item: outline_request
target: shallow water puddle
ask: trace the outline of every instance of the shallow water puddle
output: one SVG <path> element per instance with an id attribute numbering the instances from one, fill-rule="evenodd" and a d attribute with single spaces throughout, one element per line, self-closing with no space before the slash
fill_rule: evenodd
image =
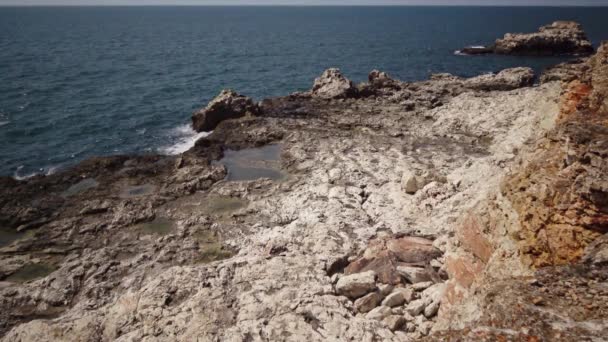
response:
<path id="1" fill-rule="evenodd" d="M 268 178 L 274 180 L 282 180 L 286 175 L 280 169 L 280 161 L 281 144 L 275 144 L 257 148 L 244 149 L 237 151 L 229 150 L 225 151 L 224 156 L 218 163 L 225 165 L 228 171 L 226 180 L 233 181 L 239 181 L 254 180 L 262 178 Z"/>
<path id="2" fill-rule="evenodd" d="M 5 279 L 5 281 L 19 283 L 21 283 L 45 277 L 51 273 L 56 270 L 56 267 L 48 264 L 40 263 L 35 263 L 31 264 L 27 264 Z"/>
<path id="3" fill-rule="evenodd" d="M 128 186 L 124 188 L 121 192 L 120 197 L 123 198 L 133 198 L 137 197 L 146 196 L 152 193 L 156 190 L 156 186 L 155 186 L 151 184 L 144 184 L 142 185 L 132 186 Z"/>
<path id="4" fill-rule="evenodd" d="M 149 234 L 166 235 L 172 232 L 175 228 L 175 222 L 167 218 L 159 217 L 152 221 L 141 224 L 140 223 L 140 227 L 144 233 Z"/>
<path id="5" fill-rule="evenodd" d="M 25 236 L 27 234 L 24 232 L 19 232 L 14 229 L 3 227 L 0 226 L 0 247 L 3 247 L 9 245 L 13 242 Z"/>
<path id="6" fill-rule="evenodd" d="M 100 184 L 94 179 L 90 178 L 86 178 L 75 184 L 71 186 L 60 195 L 63 197 L 68 197 L 76 195 L 98 186 Z"/>
<path id="7" fill-rule="evenodd" d="M 201 193 L 197 193 L 192 195 L 180 198 L 168 204 L 167 203 L 167 208 L 189 214 L 212 215 L 223 217 L 227 217 L 234 212 L 246 207 L 249 202 L 243 199 L 225 196 L 215 195 L 205 195 Z"/>
<path id="8" fill-rule="evenodd" d="M 227 248 L 222 245 L 218 236 L 212 232 L 207 230 L 203 230 L 195 233 L 194 236 L 199 244 L 199 251 L 200 253 L 197 262 L 202 263 L 207 263 L 215 261 L 229 258 L 235 254 L 234 252 Z"/>

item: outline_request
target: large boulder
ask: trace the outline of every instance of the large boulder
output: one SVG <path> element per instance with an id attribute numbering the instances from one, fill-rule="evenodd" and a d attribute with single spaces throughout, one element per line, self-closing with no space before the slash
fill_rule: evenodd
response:
<path id="1" fill-rule="evenodd" d="M 464 82 L 464 86 L 469 89 L 487 91 L 502 91 L 511 90 L 527 86 L 531 86 L 534 82 L 535 76 L 534 72 L 531 68 L 523 67 L 517 67 L 503 70 L 496 74 L 486 74 L 468 79 Z"/>
<path id="2" fill-rule="evenodd" d="M 326 70 L 325 70 L 321 76 L 315 79 L 312 90 L 312 95 L 316 97 L 328 99 L 353 97 L 357 94 L 357 90 L 353 83 L 341 74 L 340 70 L 336 68 L 331 68 Z"/>
<path id="3" fill-rule="evenodd" d="M 532 33 L 508 33 L 501 39 L 496 40 L 494 48 L 494 52 L 498 54 L 517 55 L 559 55 L 563 54 L 584 55 L 592 54 L 594 50 L 592 44 L 588 39 L 580 24 L 570 21 L 557 21 L 549 25 L 541 27 L 538 32 Z"/>
<path id="4" fill-rule="evenodd" d="M 225 120 L 240 118 L 249 115 L 256 115 L 260 111 L 258 107 L 251 98 L 241 95 L 231 90 L 225 89 L 204 108 L 194 113 L 192 117 L 192 125 L 194 130 L 198 132 L 213 130 L 219 123 Z"/>

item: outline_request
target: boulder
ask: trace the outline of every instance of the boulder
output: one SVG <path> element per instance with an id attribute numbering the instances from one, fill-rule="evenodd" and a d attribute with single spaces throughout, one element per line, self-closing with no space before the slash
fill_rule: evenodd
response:
<path id="1" fill-rule="evenodd" d="M 580 24 L 570 21 L 557 21 L 549 25 L 541 27 L 538 32 L 532 33 L 508 33 L 501 39 L 496 40 L 494 48 L 494 52 L 498 54 L 515 55 L 561 55 L 565 54 L 580 55 L 587 55 L 592 54 L 594 50 L 592 44 L 588 39 Z"/>
<path id="2" fill-rule="evenodd" d="M 326 70 L 325 70 L 321 76 L 315 79 L 312 90 L 312 95 L 316 97 L 327 99 L 342 98 L 347 98 L 356 96 L 357 92 L 357 89 L 352 82 L 342 75 L 339 69 L 335 68 L 331 68 Z"/>
<path id="3" fill-rule="evenodd" d="M 341 277 L 338 281 L 336 285 L 336 292 L 341 295 L 354 299 L 358 298 L 376 289 L 375 278 L 375 271 L 368 271 L 366 272 L 353 274 Z"/>
<path id="4" fill-rule="evenodd" d="M 395 315 L 391 315 L 385 318 L 384 318 L 383 322 L 386 323 L 387 327 L 393 332 L 400 329 L 405 326 L 406 322 L 405 318 L 403 316 Z"/>
<path id="5" fill-rule="evenodd" d="M 426 304 L 423 300 L 420 299 L 418 300 L 413 301 L 407 305 L 406 310 L 407 313 L 412 316 L 416 316 L 420 314 L 425 310 Z"/>
<path id="6" fill-rule="evenodd" d="M 366 313 L 377 307 L 382 299 L 381 295 L 377 292 L 373 292 L 366 295 L 358 299 L 354 303 L 355 310 L 361 313 Z"/>
<path id="7" fill-rule="evenodd" d="M 408 266 L 397 266 L 397 272 L 403 277 L 413 284 L 424 282 L 432 281 L 432 276 L 425 268 Z"/>
<path id="8" fill-rule="evenodd" d="M 386 88 L 401 89 L 399 82 L 390 77 L 386 72 L 382 72 L 378 70 L 373 70 L 369 73 L 368 78 L 369 84 L 376 88 Z"/>
<path id="9" fill-rule="evenodd" d="M 390 307 L 394 307 L 402 305 L 405 303 L 405 299 L 404 294 L 400 291 L 395 291 L 389 295 L 382 301 L 382 305 L 385 306 Z"/>
<path id="10" fill-rule="evenodd" d="M 377 320 L 382 320 L 392 314 L 392 312 L 390 308 L 385 306 L 379 306 L 367 313 L 365 317 L 368 319 Z"/>
<path id="11" fill-rule="evenodd" d="M 224 90 L 216 97 L 204 108 L 194 113 L 192 117 L 192 126 L 195 131 L 200 132 L 213 130 L 221 122 L 225 120 L 240 118 L 249 115 L 256 115 L 259 111 L 258 107 L 251 98 L 241 95 L 233 91 L 234 90 Z"/>
<path id="12" fill-rule="evenodd" d="M 464 83 L 465 87 L 473 90 L 490 91 L 505 91 L 533 85 L 535 77 L 534 71 L 530 68 L 524 67 L 517 67 L 503 70 L 496 74 L 487 74 L 467 79 Z"/>

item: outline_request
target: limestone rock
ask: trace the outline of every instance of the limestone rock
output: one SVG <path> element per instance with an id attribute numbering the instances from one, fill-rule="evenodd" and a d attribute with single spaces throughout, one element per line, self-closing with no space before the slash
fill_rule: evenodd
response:
<path id="1" fill-rule="evenodd" d="M 336 285 L 336 291 L 338 294 L 343 295 L 352 299 L 358 298 L 376 289 L 375 278 L 375 273 L 376 272 L 372 271 L 365 272 L 349 275 L 344 276 L 339 279 Z"/>
<path id="2" fill-rule="evenodd" d="M 418 176 L 414 173 L 410 171 L 404 171 L 402 177 L 401 182 L 401 186 L 403 191 L 408 194 L 414 194 L 418 191 L 421 186 L 419 186 L 419 181 Z"/>
<path id="3" fill-rule="evenodd" d="M 588 39 L 580 24 L 570 21 L 557 21 L 549 25 L 541 27 L 538 32 L 532 33 L 508 33 L 501 39 L 496 40 L 494 50 L 496 54 L 519 55 L 560 55 L 564 54 L 585 55 L 593 53 L 593 47 L 591 43 Z"/>
<path id="4" fill-rule="evenodd" d="M 378 306 L 378 305 L 382 299 L 380 293 L 374 292 L 366 295 L 358 299 L 354 302 L 354 306 L 357 311 L 361 313 L 365 313 L 370 311 Z"/>
<path id="5" fill-rule="evenodd" d="M 406 310 L 407 313 L 412 316 L 416 316 L 422 313 L 424 310 L 426 306 L 425 301 L 421 299 L 420 299 L 413 301 L 407 305 Z"/>
<path id="6" fill-rule="evenodd" d="M 402 305 L 405 301 L 405 297 L 401 291 L 395 291 L 389 295 L 382 301 L 382 305 L 385 306 L 389 307 L 393 307 Z"/>
<path id="7" fill-rule="evenodd" d="M 375 320 L 382 320 L 392 314 L 392 312 L 390 308 L 385 306 L 379 306 L 367 313 L 365 317 L 368 319 Z"/>
<path id="8" fill-rule="evenodd" d="M 325 70 L 321 76 L 315 79 L 312 89 L 312 95 L 318 97 L 327 99 L 340 98 L 346 98 L 355 96 L 357 91 L 352 82 L 342 75 L 339 69 L 335 68 L 332 68 Z"/>
<path id="9" fill-rule="evenodd" d="M 192 117 L 192 126 L 195 131 L 200 132 L 213 130 L 221 122 L 225 120 L 240 118 L 249 115 L 254 115 L 258 114 L 259 109 L 252 99 L 246 96 L 240 95 L 232 90 L 225 89 L 204 108 L 194 113 Z"/>
<path id="10" fill-rule="evenodd" d="M 412 289 L 416 291 L 422 291 L 428 288 L 433 285 L 433 282 L 431 281 L 427 281 L 429 282 L 424 282 L 416 283 L 412 285 Z"/>
<path id="11" fill-rule="evenodd" d="M 430 318 L 436 315 L 439 309 L 440 305 L 440 301 L 435 301 L 436 302 L 432 302 L 430 305 L 426 306 L 423 313 L 425 317 Z"/>
<path id="12" fill-rule="evenodd" d="M 464 82 L 464 86 L 470 89 L 485 91 L 505 91 L 533 85 L 535 77 L 534 71 L 530 68 L 526 67 L 517 67 L 503 70 L 495 74 L 488 74 L 475 77 L 468 79 Z"/>
<path id="13" fill-rule="evenodd" d="M 390 315 L 383 320 L 387 325 L 390 330 L 394 332 L 394 331 L 399 330 L 405 326 L 406 322 L 405 318 L 403 316 L 397 315 Z"/>

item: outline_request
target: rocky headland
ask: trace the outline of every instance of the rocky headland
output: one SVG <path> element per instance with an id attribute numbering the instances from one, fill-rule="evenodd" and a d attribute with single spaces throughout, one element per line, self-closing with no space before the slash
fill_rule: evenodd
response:
<path id="1" fill-rule="evenodd" d="M 536 85 L 534 72 L 528 68 L 516 68 L 468 79 L 440 73 L 423 82 L 402 82 L 381 71 L 372 71 L 366 83 L 354 84 L 337 69 L 329 69 L 315 80 L 311 90 L 257 102 L 233 91 L 225 91 L 193 116 L 194 129 L 214 131 L 180 156 L 121 156 L 94 158 L 62 172 L 21 181 L 0 177 L 0 332 L 4 341 L 191 341 L 394 341 L 424 340 L 435 341 L 550 341 L 601 340 L 608 335 L 608 47 L 602 45 L 594 56 L 551 68 Z"/>
<path id="2" fill-rule="evenodd" d="M 594 49 L 582 27 L 579 23 L 568 21 L 556 21 L 551 24 L 540 27 L 537 32 L 529 33 L 507 33 L 502 39 L 497 39 L 492 46 L 472 46 L 466 47 L 458 51 L 458 53 L 469 55 L 480 55 L 492 53 L 504 55 L 537 56 L 560 55 L 568 55 L 587 56 L 593 53 Z"/>

